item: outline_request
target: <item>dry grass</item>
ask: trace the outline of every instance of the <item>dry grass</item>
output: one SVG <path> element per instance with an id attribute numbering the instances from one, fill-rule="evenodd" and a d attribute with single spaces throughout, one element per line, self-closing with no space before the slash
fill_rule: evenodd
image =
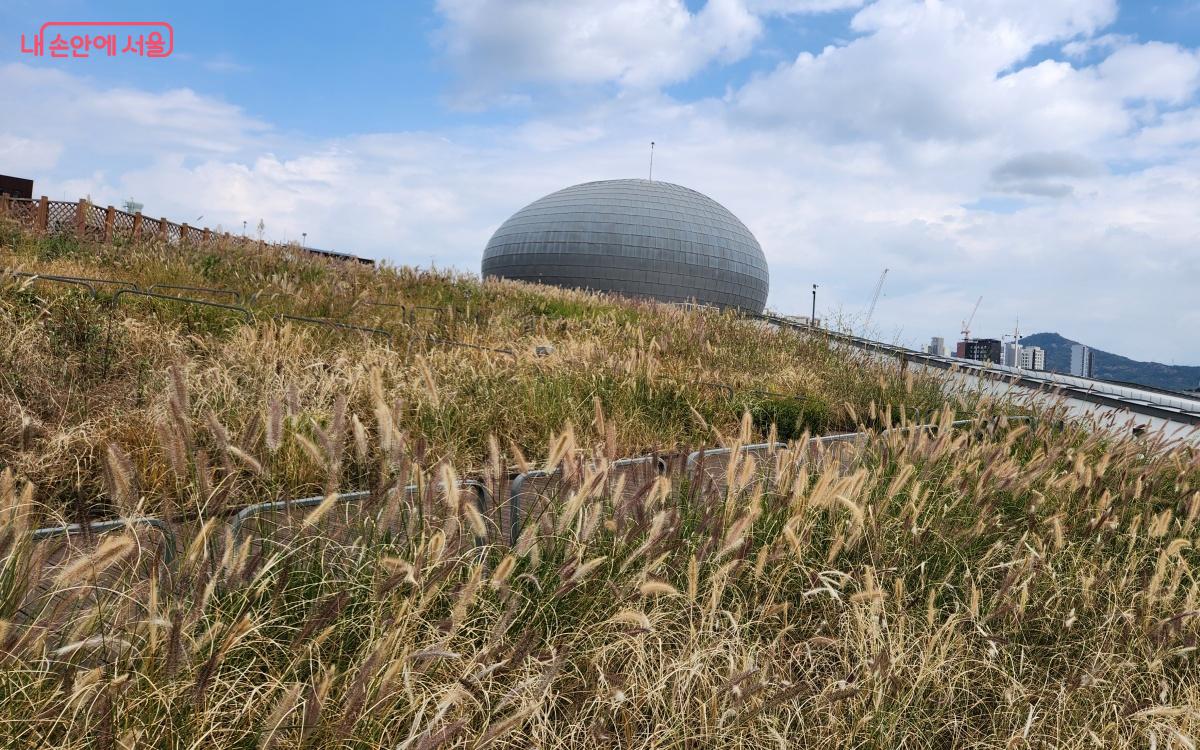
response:
<path id="1" fill-rule="evenodd" d="M 775 421 L 783 438 L 849 429 L 871 406 L 903 398 L 910 411 L 934 412 L 947 401 L 933 379 L 903 380 L 878 363 L 832 351 L 826 342 L 760 328 L 729 315 L 705 314 L 505 283 L 482 284 L 475 278 L 390 268 L 380 271 L 267 250 L 94 246 L 59 237 L 37 239 L 13 232 L 0 256 L 4 266 L 44 273 L 129 280 L 147 288 L 155 283 L 236 289 L 261 320 L 245 326 L 235 314 L 125 296 L 114 309 L 108 288 L 95 303 L 77 288 L 14 280 L 0 294 L 0 461 L 37 484 L 42 499 L 74 514 L 108 515 L 107 445 L 116 444 L 136 469 L 139 497 L 152 509 L 168 502 L 206 508 L 213 498 L 188 496 L 187 487 L 199 488 L 197 468 L 181 457 L 202 453 L 223 507 L 317 493 L 332 482 L 349 488 L 369 485 L 371 469 L 347 451 L 332 476 L 311 450 L 340 409 L 347 426 L 373 424 L 376 396 L 382 394 L 399 439 L 428 466 L 447 459 L 466 472 L 478 471 L 488 458 L 488 436 L 537 458 L 549 435 L 570 424 L 583 444 L 602 442 L 620 456 L 713 443 L 719 432 L 735 431 L 744 409 L 756 415 L 755 433 L 764 438 Z M 387 329 L 396 342 L 299 323 L 278 324 L 268 318 L 274 311 Z M 396 308 L 367 305 L 370 300 L 440 308 L 444 313 L 418 309 L 414 324 Z M 517 356 L 428 342 L 429 336 L 515 351 Z M 533 355 L 540 343 L 555 347 L 547 358 Z M 595 418 L 597 407 L 609 418 L 603 426 Z"/>
<path id="2" fill-rule="evenodd" d="M 448 295 L 468 288 L 487 318 L 459 335 L 518 350 L 517 364 L 422 345 L 408 360 L 381 347 L 268 325 L 187 333 L 165 310 L 133 307 L 115 318 L 123 353 L 101 378 L 81 346 L 60 347 L 55 321 L 90 315 L 91 303 L 59 292 L 5 291 L 3 324 L 15 333 L 6 357 L 29 365 L 5 375 L 5 398 L 40 423 L 16 429 L 0 485 L 0 744 L 7 747 L 838 747 L 1193 747 L 1198 724 L 1196 521 L 1200 511 L 1200 458 L 1195 449 L 1105 438 L 1042 414 L 1036 424 L 993 425 L 986 405 L 964 430 L 936 388 L 805 339 L 763 330 L 729 317 L 693 315 L 566 294 L 389 271 L 377 277 L 351 272 L 337 284 L 385 284 L 366 293 Z M 752 415 L 697 385 L 700 370 L 746 391 L 762 382 L 831 404 L 818 430 L 889 425 L 918 409 L 939 428 L 872 433 L 835 458 L 808 450 L 802 437 L 760 463 L 734 450 L 711 481 L 678 468 L 633 488 L 614 476 L 613 459 L 644 448 L 747 444 L 763 437 Z M 182 554 L 168 566 L 158 532 L 146 528 L 63 544 L 30 541 L 29 531 L 50 516 L 79 510 L 58 487 L 74 483 L 104 497 L 101 508 L 198 511 L 202 518 L 175 524 Z M 510 544 L 503 508 L 474 509 L 469 492 L 445 492 L 461 473 L 503 490 L 509 466 L 529 462 L 565 476 L 541 514 Z M 365 487 L 371 498 L 350 506 L 335 497 L 233 536 L 215 511 L 253 495 L 322 494 Z M 123 249 L 91 250 L 40 263 L 116 274 Z M 269 258 L 237 265 L 249 291 Z M 558 310 L 529 333 L 520 321 L 539 306 Z M 163 267 L 180 280 L 191 265 L 163 252 Z M 527 349 L 549 337 L 557 355 L 536 360 Z M 42 245 L 18 237 L 16 255 L 26 260 Z"/>

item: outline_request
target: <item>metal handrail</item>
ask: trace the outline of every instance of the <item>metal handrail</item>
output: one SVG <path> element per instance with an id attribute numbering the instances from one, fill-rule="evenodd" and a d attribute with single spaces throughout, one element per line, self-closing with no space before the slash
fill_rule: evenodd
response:
<path id="1" fill-rule="evenodd" d="M 439 337 L 432 335 L 428 335 L 427 341 L 434 343 L 460 347 L 469 348 L 503 354 L 510 356 L 516 359 L 516 353 L 510 349 L 505 348 L 501 349 L 474 344 Z"/>
<path id="2" fill-rule="evenodd" d="M 253 321 L 253 314 L 246 308 L 241 306 L 204 300 L 160 294 L 154 292 L 125 289 L 120 289 L 113 297 L 114 308 L 118 303 L 122 295 L 128 294 L 210 307 L 234 311 L 241 313 L 248 323 Z"/>
<path id="3" fill-rule="evenodd" d="M 86 287 L 89 291 L 92 299 L 96 299 L 97 295 L 97 291 L 92 281 L 77 277 L 41 274 L 26 272 L 11 271 L 10 274 L 17 277 L 29 278 L 34 281 L 41 280 L 76 285 Z"/>
<path id="4" fill-rule="evenodd" d="M 361 326 L 317 318 L 313 318 L 286 314 L 278 314 L 276 317 L 281 320 L 289 320 L 324 326 L 346 330 L 354 330 L 381 336 L 387 339 L 389 346 L 395 344 L 391 333 L 383 329 Z"/>
<path id="5" fill-rule="evenodd" d="M 224 294 L 232 296 L 236 304 L 242 304 L 244 300 L 240 292 L 235 290 L 189 286 L 162 284 L 155 284 L 149 287 L 147 291 L 153 292 L 156 289 L 166 289 L 208 293 L 211 294 Z"/>
<path id="6" fill-rule="evenodd" d="M 551 472 L 543 470 L 533 470 L 521 473 L 511 482 L 509 490 L 510 520 L 510 538 L 511 544 L 516 545 L 520 534 L 521 524 L 521 508 L 520 499 L 524 487 L 527 482 L 534 479 L 546 478 L 562 474 L 562 468 L 557 468 Z M 656 472 L 661 475 L 667 471 L 667 462 L 659 456 L 640 456 L 615 460 L 609 465 L 610 469 L 627 467 L 652 462 L 656 464 Z"/>
<path id="7" fill-rule="evenodd" d="M 93 285 L 102 284 L 106 284 L 136 290 L 140 289 L 138 285 L 132 282 L 118 279 L 107 279 L 77 276 L 52 275 L 51 278 L 63 280 L 70 280 L 87 282 Z M 22 272 L 17 275 L 32 275 L 47 278 L 40 274 L 30 274 Z"/>
<path id="8" fill-rule="evenodd" d="M 230 525 L 231 534 L 235 543 L 240 543 L 243 525 L 250 519 L 265 512 L 295 508 L 305 508 L 318 506 L 328 498 L 323 495 L 297 499 L 265 502 L 245 507 L 236 514 Z M 482 483 L 474 480 L 463 480 L 458 483 L 458 489 L 474 489 L 477 499 L 477 507 L 482 515 L 486 515 L 491 493 Z M 337 501 L 344 504 L 354 503 L 370 497 L 370 491 L 355 491 L 337 495 Z M 420 485 L 409 485 L 404 488 L 406 493 L 411 496 L 420 491 Z M 486 540 L 476 536 L 477 545 L 485 544 Z"/>
<path id="9" fill-rule="evenodd" d="M 245 522 L 251 518 L 262 513 L 281 509 L 314 507 L 323 502 L 328 497 L 323 495 L 290 500 L 272 501 L 251 505 L 244 508 L 237 513 L 230 525 L 230 531 L 235 543 L 239 542 L 241 537 L 241 529 Z M 338 500 L 345 503 L 354 502 L 370 496 L 370 491 L 357 491 L 338 495 Z"/>
<path id="10" fill-rule="evenodd" d="M 691 473 L 701 458 L 728 455 L 733 452 L 733 448 L 716 448 L 707 450 L 703 449 L 689 453 L 686 464 L 688 472 Z M 780 450 L 788 448 L 787 443 L 776 442 L 774 443 L 762 443 L 746 445 L 739 448 L 738 452 L 764 450 Z M 835 437 L 842 438 L 846 436 L 839 435 Z"/>
<path id="11" fill-rule="evenodd" d="M 973 376 L 1006 383 L 1035 391 L 1048 392 L 1072 392 L 1071 398 L 1108 408 L 1120 409 L 1177 423 L 1200 425 L 1200 411 L 1141 400 L 1102 389 L 1111 382 L 1088 379 L 1086 386 L 1073 385 L 1068 381 L 1058 379 L 1069 377 L 1050 373 L 1032 373 L 1028 371 L 1012 371 L 986 366 L 982 363 L 927 354 L 827 329 L 819 329 L 825 336 L 866 351 L 872 351 L 897 358 L 903 366 L 910 362 L 937 369 L 961 372 Z M 748 316 L 781 327 L 811 332 L 811 327 L 771 315 Z M 1162 398 L 1186 399 L 1184 394 L 1162 394 Z"/>
<path id="12" fill-rule="evenodd" d="M 177 545 L 175 534 L 166 522 L 160 519 L 149 517 L 131 517 L 91 523 L 86 526 L 76 523 L 55 527 L 40 528 L 32 532 L 32 539 L 36 541 L 82 533 L 102 534 L 121 529 L 141 525 L 157 529 L 162 535 L 166 543 L 163 559 L 164 564 L 171 564 L 175 558 Z"/>
<path id="13" fill-rule="evenodd" d="M 751 389 L 748 393 L 780 399 L 795 399 L 799 397 L 793 395 L 783 394 L 775 392 L 759 389 Z"/>
<path id="14" fill-rule="evenodd" d="M 399 308 L 401 311 L 401 319 L 407 322 L 411 325 L 415 322 L 415 314 L 409 307 L 404 304 L 400 303 L 373 301 L 365 301 L 364 304 L 374 306 L 379 306 Z"/>
<path id="15" fill-rule="evenodd" d="M 177 538 L 167 522 L 154 517 L 133 517 L 99 521 L 83 526 L 77 523 L 37 529 L 31 535 L 34 541 L 82 533 L 102 534 L 139 525 L 154 528 L 161 533 L 166 543 L 163 560 L 168 566 L 175 560 L 177 553 Z M 244 524 L 255 516 L 269 511 L 316 507 L 328 498 L 321 495 L 297 499 L 265 502 L 241 508 L 230 523 L 230 532 L 235 543 L 240 542 Z M 522 521 L 521 497 L 528 481 L 562 474 L 562 468 L 551 471 L 533 470 L 522 473 L 512 480 L 509 491 L 510 515 L 509 534 L 512 545 L 518 542 Z M 657 474 L 664 474 L 669 467 L 661 456 L 653 455 L 619 459 L 608 465 L 609 470 L 654 462 Z M 475 480 L 463 480 L 458 483 L 459 489 L 470 489 L 475 492 L 479 511 L 485 516 L 491 503 L 491 493 L 483 483 Z M 693 471 L 701 457 L 730 455 L 732 448 L 715 448 L 707 450 L 702 449 L 689 454 L 686 464 L 689 473 Z M 868 436 L 865 431 L 810 438 L 807 445 L 823 445 Z M 356 491 L 338 495 L 337 500 L 344 504 L 357 502 L 370 497 L 370 491 Z M 742 446 L 738 452 L 767 449 L 782 450 L 788 447 L 786 443 L 775 442 Z M 912 430 L 936 428 L 936 423 L 885 429 L 878 436 Z M 1021 422 L 1036 423 L 1036 418 L 1027 414 L 998 418 L 1005 423 Z M 954 420 L 950 426 L 959 427 L 978 423 L 979 419 Z M 404 491 L 411 496 L 420 492 L 420 485 L 407 485 Z M 487 540 L 475 534 L 477 546 L 484 546 Z"/>

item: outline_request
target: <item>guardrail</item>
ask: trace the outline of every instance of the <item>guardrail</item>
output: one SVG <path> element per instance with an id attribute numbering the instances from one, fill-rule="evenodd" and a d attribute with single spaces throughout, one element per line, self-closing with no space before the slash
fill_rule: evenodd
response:
<path id="1" fill-rule="evenodd" d="M 701 461 L 711 457 L 730 455 L 734 449 L 730 448 L 715 448 L 713 449 L 702 449 L 689 454 L 686 463 L 687 470 L 689 475 L 693 473 L 696 467 Z M 737 450 L 741 453 L 755 453 L 766 452 L 771 453 L 788 448 L 787 443 L 775 442 L 777 443 L 761 443 L 742 446 Z"/>
<path id="2" fill-rule="evenodd" d="M 187 286 L 181 285 L 155 284 L 149 287 L 147 291 L 153 292 L 157 289 L 198 292 L 211 294 L 224 295 L 230 295 L 234 300 L 235 304 L 242 304 L 243 298 L 240 292 L 233 290 L 214 288 Z"/>
<path id="3" fill-rule="evenodd" d="M 153 292 L 128 289 L 121 289 L 113 297 L 114 309 L 119 302 L 120 298 L 125 295 L 132 295 L 188 304 L 223 309 L 237 312 L 243 315 L 247 323 L 253 322 L 253 314 L 246 308 L 241 306 L 204 300 L 166 295 Z"/>
<path id="4" fill-rule="evenodd" d="M 93 522 L 85 526 L 77 523 L 37 529 L 31 533 L 32 541 L 82 534 L 99 535 L 143 525 L 157 530 L 164 539 L 163 563 L 171 565 L 177 557 L 178 541 L 168 521 L 152 517 L 132 517 Z M 521 498 L 530 493 L 527 487 L 532 481 L 564 476 L 561 468 L 552 472 L 533 470 L 521 473 L 510 484 L 508 501 L 510 513 L 508 534 L 510 543 L 516 546 L 523 526 L 532 514 L 526 513 Z M 264 502 L 244 507 L 235 514 L 229 525 L 230 535 L 236 545 L 242 541 L 245 525 L 265 513 L 313 508 L 326 501 L 327 496 L 319 495 L 305 498 Z M 644 468 L 651 469 L 656 477 L 669 471 L 667 463 L 661 456 L 651 455 L 619 459 L 607 465 L 608 481 L 618 480 L 623 472 Z M 492 503 L 491 493 L 483 483 L 475 480 L 463 480 L 458 483 L 458 489 L 473 491 L 480 514 L 485 518 Z M 734 451 L 730 447 L 694 451 L 687 456 L 686 466 L 689 476 L 707 457 L 729 455 Z M 810 447 L 850 441 L 872 433 L 857 432 L 811 438 L 805 445 Z M 342 506 L 363 502 L 371 496 L 370 491 L 354 491 L 337 495 L 336 502 Z M 772 453 L 789 448 L 788 444 L 776 442 L 741 446 L 739 452 L 756 451 Z M 888 434 L 934 428 L 939 426 L 931 424 L 891 428 L 877 434 L 881 437 Z M 949 426 L 956 427 L 988 423 L 978 418 L 953 421 Z M 403 489 L 407 498 L 419 497 L 422 485 L 409 485 Z M 1030 416 L 1013 416 L 997 419 L 1006 423 L 1036 421 Z M 476 545 L 481 547 L 487 544 L 487 539 L 475 533 L 474 538 Z"/>
<path id="5" fill-rule="evenodd" d="M 242 526 L 249 520 L 264 513 L 279 510 L 289 510 L 293 508 L 308 508 L 317 506 L 326 500 L 327 496 L 323 495 L 297 499 L 277 501 L 271 501 L 248 506 L 237 513 L 230 525 L 231 534 L 235 544 L 241 541 Z M 357 491 L 338 495 L 338 502 L 345 503 L 351 503 L 369 497 L 370 491 Z"/>
<path id="6" fill-rule="evenodd" d="M 401 320 L 411 325 L 415 323 L 415 313 L 404 304 L 400 303 L 396 303 L 373 301 L 367 301 L 363 303 L 372 306 L 398 308 L 401 312 Z"/>
<path id="7" fill-rule="evenodd" d="M 839 332 L 794 322 L 771 315 L 756 315 L 751 317 L 782 327 L 822 335 L 863 350 L 876 352 L 899 360 L 902 367 L 915 363 L 941 370 L 962 372 L 972 376 L 1043 392 L 1058 392 L 1073 399 L 1111 408 L 1128 410 L 1133 413 L 1183 424 L 1200 425 L 1200 400 L 1192 399 L 1183 394 L 1173 394 L 1160 398 L 1157 402 L 1112 392 L 1113 388 L 1105 389 L 1105 381 L 1096 381 L 1070 376 L 1057 376 L 1049 373 L 1044 377 L 1034 376 L 1025 371 L 1010 371 L 968 360 L 944 358 Z M 1146 391 L 1148 397 L 1154 389 L 1137 386 L 1125 389 Z M 1197 405 L 1194 411 L 1190 405 L 1191 401 Z"/>
<path id="8" fill-rule="evenodd" d="M 136 526 L 147 526 L 158 530 L 163 536 L 165 543 L 163 562 L 169 565 L 174 561 L 177 550 L 176 536 L 166 522 L 160 519 L 149 517 L 134 517 L 95 522 L 86 526 L 76 523 L 55 527 L 40 528 L 31 533 L 33 541 L 40 541 L 53 538 L 82 534 L 100 535 L 120 529 L 126 529 Z"/>
<path id="9" fill-rule="evenodd" d="M 394 345 L 392 334 L 382 329 L 356 325 L 323 319 L 285 314 L 278 314 L 276 319 L 295 321 L 309 324 L 326 326 L 337 329 L 357 331 L 383 337 L 388 341 L 389 346 Z"/>
<path id="10" fill-rule="evenodd" d="M 243 526 L 249 521 L 265 513 L 277 511 L 289 512 L 293 509 L 313 508 L 326 501 L 327 496 L 322 495 L 298 499 L 266 502 L 246 507 L 237 513 L 230 525 L 230 531 L 235 544 L 241 543 Z M 488 489 L 480 482 L 473 480 L 466 480 L 458 482 L 458 490 L 471 490 L 476 496 L 477 508 L 482 516 L 486 517 L 490 496 Z M 371 494 L 369 491 L 356 491 L 338 495 L 335 502 L 343 506 L 360 502 L 369 498 Z M 420 485 L 409 485 L 403 490 L 408 498 L 416 497 L 421 490 Z M 476 535 L 475 540 L 478 547 L 486 544 L 487 540 Z"/>
<path id="11" fill-rule="evenodd" d="M 522 516 L 522 496 L 527 494 L 526 485 L 532 481 L 540 479 L 549 479 L 563 476 L 563 472 L 561 468 L 549 472 L 542 470 L 533 470 L 522 473 L 512 480 L 509 491 L 510 529 L 510 541 L 513 546 L 517 543 L 523 523 Z M 607 468 L 610 473 L 615 470 L 620 471 L 653 466 L 657 476 L 667 472 L 667 463 L 660 456 L 643 456 L 615 460 Z"/>
<path id="12" fill-rule="evenodd" d="M 96 299 L 97 295 L 97 291 L 94 285 L 90 280 L 79 277 L 74 277 L 11 271 L 13 272 L 8 272 L 13 276 L 21 278 L 28 278 L 34 281 L 46 281 L 54 283 L 61 283 L 85 287 L 89 292 L 91 298 Z"/>

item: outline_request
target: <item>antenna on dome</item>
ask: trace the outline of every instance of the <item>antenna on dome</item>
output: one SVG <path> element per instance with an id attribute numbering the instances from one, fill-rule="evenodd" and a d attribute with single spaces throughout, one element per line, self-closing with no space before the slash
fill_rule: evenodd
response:
<path id="1" fill-rule="evenodd" d="M 652 181 L 653 179 L 653 166 L 654 150 L 655 142 L 651 140 L 650 145 L 650 155 L 649 176 L 649 180 Z"/>

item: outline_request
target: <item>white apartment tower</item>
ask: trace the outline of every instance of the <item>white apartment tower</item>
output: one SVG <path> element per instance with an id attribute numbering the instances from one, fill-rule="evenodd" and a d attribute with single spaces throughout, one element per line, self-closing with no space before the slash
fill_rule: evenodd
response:
<path id="1" fill-rule="evenodd" d="M 1090 378 L 1094 376 L 1094 369 L 1093 354 L 1090 348 L 1081 344 L 1073 344 L 1071 350 L 1070 371 L 1071 375 Z"/>
<path id="2" fill-rule="evenodd" d="M 1041 347 L 1031 346 L 1021 348 L 1019 356 L 1021 369 L 1036 371 L 1045 371 L 1045 352 Z"/>

